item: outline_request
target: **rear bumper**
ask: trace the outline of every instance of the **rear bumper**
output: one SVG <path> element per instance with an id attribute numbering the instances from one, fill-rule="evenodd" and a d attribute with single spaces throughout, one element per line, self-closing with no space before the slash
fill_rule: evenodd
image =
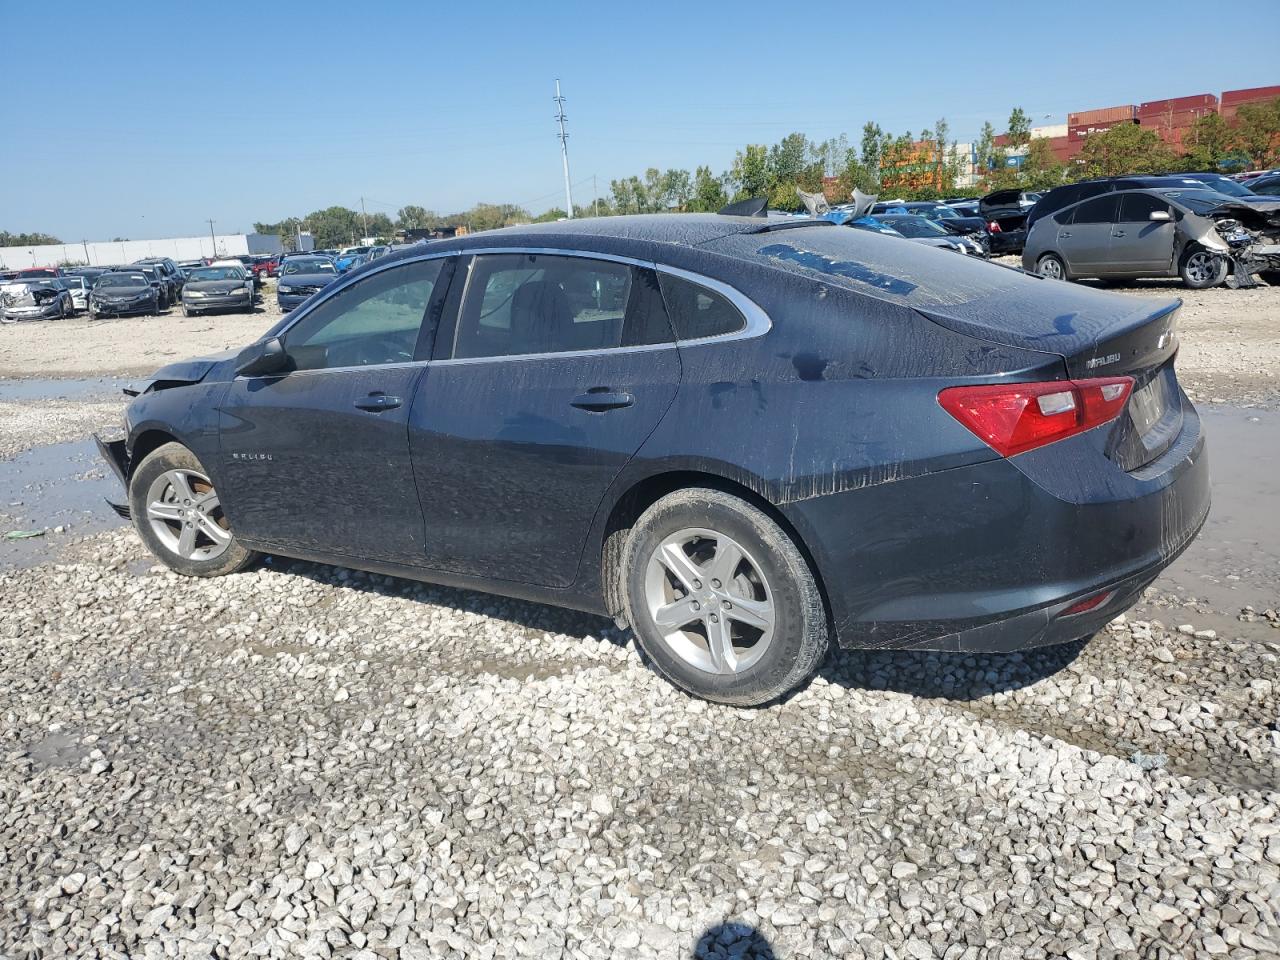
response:
<path id="1" fill-rule="evenodd" d="M 1210 503 L 1208 464 L 1198 416 L 1186 402 L 1183 428 L 1175 444 L 1156 462 L 1130 474 L 1109 463 L 1092 476 L 1086 465 L 1097 462 L 1096 438 L 1055 444 L 1056 473 L 1069 476 L 1064 483 L 1053 483 L 1047 448 L 1010 460 L 1001 459 L 791 505 L 787 509 L 810 545 L 827 591 L 839 644 L 844 647 L 957 651 L 1010 651 L 1070 641 L 1093 633 L 1140 598 L 1142 590 L 1189 545 L 1206 521 Z M 1065 615 L 1071 605 L 1102 593 L 1109 595 L 1097 608 L 1075 616 Z M 1037 453 L 1045 453 L 1044 463 L 1029 462 Z"/>

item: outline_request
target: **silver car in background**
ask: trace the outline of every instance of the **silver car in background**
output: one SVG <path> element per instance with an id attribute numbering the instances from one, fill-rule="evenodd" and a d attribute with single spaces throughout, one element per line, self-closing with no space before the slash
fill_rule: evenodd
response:
<path id="1" fill-rule="evenodd" d="M 1028 234 L 1022 257 L 1024 269 L 1052 279 L 1180 277 L 1187 286 L 1196 289 L 1218 285 L 1226 279 L 1235 247 L 1251 242 L 1236 220 L 1211 216 L 1233 200 L 1212 190 L 1180 189 L 1132 189 L 1106 193 L 1085 199 L 1035 221 Z"/>
<path id="2" fill-rule="evenodd" d="M 11 280 L 0 285 L 0 322 L 9 323 L 32 320 L 60 319 L 73 315 L 76 311 L 71 294 L 61 277 L 30 277 Z"/>
<path id="3" fill-rule="evenodd" d="M 61 278 L 71 296 L 75 312 L 87 311 L 90 286 L 85 277 L 69 273 Z"/>

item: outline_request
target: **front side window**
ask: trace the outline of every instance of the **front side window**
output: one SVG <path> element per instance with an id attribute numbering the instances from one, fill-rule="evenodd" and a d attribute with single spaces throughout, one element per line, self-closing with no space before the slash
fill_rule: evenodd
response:
<path id="1" fill-rule="evenodd" d="M 1159 197 L 1146 193 L 1126 193 L 1121 195 L 1120 222 L 1131 223 L 1144 223 L 1150 221 L 1150 213 L 1160 211 L 1169 213 L 1169 204 Z"/>
<path id="2" fill-rule="evenodd" d="M 694 340 L 738 332 L 746 327 L 746 318 L 723 295 L 704 286 L 674 275 L 660 272 L 659 281 L 663 299 L 678 340 Z"/>
<path id="3" fill-rule="evenodd" d="M 1115 221 L 1118 210 L 1118 198 L 1113 192 L 1093 198 L 1079 205 L 1076 209 L 1074 220 L 1074 225 L 1110 223 Z"/>
<path id="4" fill-rule="evenodd" d="M 342 289 L 316 306 L 285 334 L 285 347 L 295 369 L 306 370 L 408 362 L 414 359 L 419 336 L 443 261 L 436 259 L 402 265 L 370 275 Z"/>
<path id="5" fill-rule="evenodd" d="M 511 356 L 605 349 L 621 346 L 634 286 L 633 268 L 625 264 L 579 257 L 538 254 L 496 254 L 477 256 L 472 263 L 458 317 L 451 357 L 458 359 Z"/>

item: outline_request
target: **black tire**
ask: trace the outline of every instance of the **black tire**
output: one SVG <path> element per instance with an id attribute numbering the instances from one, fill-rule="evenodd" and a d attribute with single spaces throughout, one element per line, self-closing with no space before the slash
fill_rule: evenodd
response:
<path id="1" fill-rule="evenodd" d="M 1065 263 L 1060 256 L 1052 253 L 1041 255 L 1036 264 L 1036 271 L 1038 275 L 1051 279 L 1066 281 L 1070 279 Z"/>
<path id="2" fill-rule="evenodd" d="M 627 540 L 620 574 L 629 620 L 644 655 L 657 673 L 684 691 L 712 702 L 752 707 L 773 701 L 805 682 L 815 672 L 830 650 L 830 633 L 822 596 L 806 559 L 787 533 L 763 511 L 738 497 L 714 489 L 692 488 L 672 493 L 656 502 L 638 519 Z M 773 619 L 772 639 L 754 662 L 737 672 L 717 673 L 698 668 L 673 649 L 652 617 L 646 591 L 650 561 L 666 539 L 690 528 L 710 530 L 732 539 L 746 550 L 767 584 Z M 725 623 L 736 615 L 727 613 Z"/>
<path id="3" fill-rule="evenodd" d="M 1226 257 L 1220 256 L 1203 249 L 1192 249 L 1185 253 L 1179 265 L 1179 274 L 1184 284 L 1191 289 L 1205 289 L 1222 284 L 1226 279 L 1229 267 Z M 1207 272 L 1204 267 L 1204 261 L 1216 258 L 1217 266 L 1216 272 Z"/>
<path id="4" fill-rule="evenodd" d="M 148 496 L 154 484 L 170 471 L 189 471 L 207 478 L 208 474 L 193 453 L 181 444 L 171 442 L 160 447 L 145 457 L 130 477 L 128 495 L 130 509 L 135 529 L 146 546 L 159 560 L 179 574 L 196 577 L 213 577 L 239 572 L 255 562 L 258 557 L 256 552 L 239 544 L 220 510 L 209 515 L 231 536 L 229 542 L 217 556 L 206 559 L 184 557 L 163 541 L 148 516 Z M 210 484 L 206 489 L 196 489 L 200 493 L 209 493 L 213 490 Z M 180 529 L 182 524 L 175 520 L 174 524 Z"/>

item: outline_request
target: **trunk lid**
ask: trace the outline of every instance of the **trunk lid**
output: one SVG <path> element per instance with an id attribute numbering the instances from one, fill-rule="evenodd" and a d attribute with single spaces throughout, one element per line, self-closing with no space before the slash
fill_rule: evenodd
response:
<path id="1" fill-rule="evenodd" d="M 1113 422 L 1107 448 L 1108 456 L 1126 472 L 1134 472 L 1164 454 L 1182 429 L 1182 399 L 1172 364 L 1178 348 L 1176 323 L 1181 301 L 1143 301 L 1086 291 L 1097 296 L 1071 297 L 1074 286 L 1047 280 L 1067 289 L 1069 309 L 1052 318 L 1035 319 L 1035 312 L 1022 317 L 1009 309 L 986 312 L 975 303 L 918 310 L 934 322 L 967 335 L 998 343 L 1055 353 L 1062 357 L 1068 377 L 1075 379 L 1128 375 L 1135 379 L 1127 409 Z"/>

